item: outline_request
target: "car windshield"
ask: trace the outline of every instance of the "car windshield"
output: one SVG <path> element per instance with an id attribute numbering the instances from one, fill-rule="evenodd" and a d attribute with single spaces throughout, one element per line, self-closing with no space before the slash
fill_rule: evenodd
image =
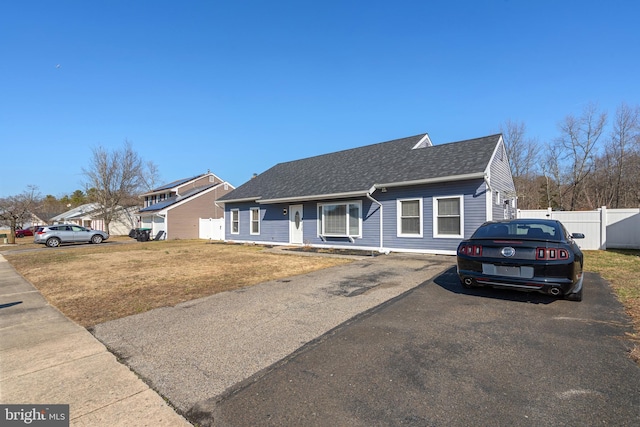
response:
<path id="1" fill-rule="evenodd" d="M 522 221 L 520 222 L 488 223 L 478 228 L 471 238 L 474 239 L 528 239 L 541 240 L 562 241 L 562 233 L 557 224 L 552 223 L 529 221 Z"/>

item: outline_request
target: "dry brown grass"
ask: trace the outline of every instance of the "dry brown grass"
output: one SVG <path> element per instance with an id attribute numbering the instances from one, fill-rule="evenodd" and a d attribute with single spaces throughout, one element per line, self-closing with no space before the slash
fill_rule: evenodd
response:
<path id="1" fill-rule="evenodd" d="M 595 272 L 599 274 L 610 283 L 620 301 L 631 318 L 636 332 L 629 338 L 635 343 L 635 347 L 630 356 L 640 364 L 640 251 L 634 250 L 608 250 L 606 251 L 585 251 L 585 270 Z"/>
<path id="2" fill-rule="evenodd" d="M 346 259 L 275 254 L 265 251 L 263 247 L 257 246 L 206 243 L 200 240 L 180 240 L 140 243 L 129 240 L 128 244 L 85 245 L 14 253 L 4 253 L 5 258 L 28 280 L 38 288 L 49 302 L 70 318 L 85 327 L 164 306 L 170 306 L 185 301 L 268 281 L 305 273 L 350 262 Z"/>

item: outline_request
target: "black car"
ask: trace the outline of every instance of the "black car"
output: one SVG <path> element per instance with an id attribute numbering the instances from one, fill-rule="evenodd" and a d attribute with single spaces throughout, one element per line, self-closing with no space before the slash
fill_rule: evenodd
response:
<path id="1" fill-rule="evenodd" d="M 542 219 L 514 219 L 516 220 L 493 221 L 485 223 L 478 228 L 469 239 L 463 240 L 459 245 L 457 251 L 457 269 L 462 285 L 468 288 L 480 286 L 538 292 L 565 298 L 574 301 L 582 301 L 583 266 L 584 256 L 574 239 L 584 238 L 584 234 L 578 233 L 570 234 L 559 221 Z"/>

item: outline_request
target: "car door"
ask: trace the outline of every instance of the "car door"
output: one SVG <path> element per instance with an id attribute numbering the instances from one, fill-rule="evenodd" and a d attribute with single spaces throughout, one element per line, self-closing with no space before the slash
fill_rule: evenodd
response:
<path id="1" fill-rule="evenodd" d="M 52 233 L 57 237 L 61 239 L 60 240 L 63 242 L 74 242 L 74 234 L 71 228 L 71 226 L 67 225 L 58 225 L 60 226 L 52 227 L 52 230 L 56 230 Z"/>
<path id="2" fill-rule="evenodd" d="M 73 241 L 76 242 L 88 242 L 89 240 L 89 230 L 83 227 L 75 225 L 72 225 L 71 228 L 73 232 Z"/>

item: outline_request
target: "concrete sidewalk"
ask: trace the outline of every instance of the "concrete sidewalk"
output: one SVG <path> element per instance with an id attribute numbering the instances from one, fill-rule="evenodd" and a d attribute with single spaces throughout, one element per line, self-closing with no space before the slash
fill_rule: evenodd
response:
<path id="1" fill-rule="evenodd" d="M 114 355 L 85 329 L 74 323 L 49 304 L 33 286 L 18 274 L 0 254 L 0 404 L 70 404 L 70 426 L 191 426 L 188 422 L 174 411 L 156 392 L 151 389 L 127 367 L 117 361 Z"/>

